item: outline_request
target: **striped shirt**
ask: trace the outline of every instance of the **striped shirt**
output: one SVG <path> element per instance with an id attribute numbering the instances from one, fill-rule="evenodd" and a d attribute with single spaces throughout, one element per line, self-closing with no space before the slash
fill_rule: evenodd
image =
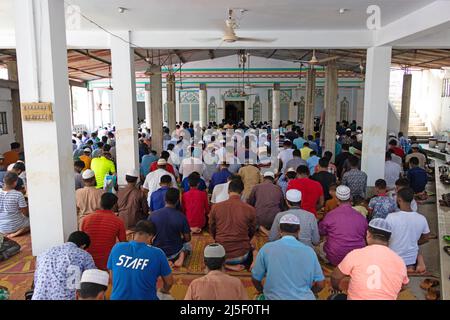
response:
<path id="1" fill-rule="evenodd" d="M 115 213 L 109 210 L 97 210 L 97 211 L 83 218 L 81 224 L 81 231 L 85 232 L 90 236 L 91 244 L 87 250 L 92 256 L 98 269 L 106 270 L 108 258 L 112 248 L 116 244 L 117 239 L 122 242 L 126 241 L 126 233 L 124 223 L 120 218 L 115 215 Z"/>
<path id="2" fill-rule="evenodd" d="M 23 195 L 21 192 L 14 190 L 4 191 L 2 188 L 0 191 L 0 232 L 6 234 L 13 233 L 20 229 L 24 227 L 28 224 L 28 218 L 23 215 L 21 211 L 22 208 L 26 208 L 27 204 Z"/>

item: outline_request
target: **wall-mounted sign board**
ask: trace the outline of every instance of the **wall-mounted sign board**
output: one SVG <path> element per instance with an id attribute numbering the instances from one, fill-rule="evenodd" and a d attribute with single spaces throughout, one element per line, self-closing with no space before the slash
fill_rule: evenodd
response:
<path id="1" fill-rule="evenodd" d="M 21 103 L 21 110 L 22 120 L 27 121 L 53 121 L 52 103 L 47 102 L 43 102 L 39 103 L 34 102 L 32 103 Z"/>

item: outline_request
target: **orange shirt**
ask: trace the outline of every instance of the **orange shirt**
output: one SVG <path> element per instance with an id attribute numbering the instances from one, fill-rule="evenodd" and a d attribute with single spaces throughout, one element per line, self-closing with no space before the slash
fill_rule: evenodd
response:
<path id="1" fill-rule="evenodd" d="M 87 169 L 90 169 L 91 161 L 92 160 L 91 157 L 88 156 L 83 154 L 84 155 L 79 156 L 79 159 L 85 163 L 85 167 L 84 167 L 83 171 Z"/>
<path id="2" fill-rule="evenodd" d="M 6 167 L 11 164 L 14 163 L 16 163 L 19 159 L 19 153 L 15 151 L 11 150 L 9 151 L 8 151 L 3 154 L 4 158 L 3 165 Z"/>

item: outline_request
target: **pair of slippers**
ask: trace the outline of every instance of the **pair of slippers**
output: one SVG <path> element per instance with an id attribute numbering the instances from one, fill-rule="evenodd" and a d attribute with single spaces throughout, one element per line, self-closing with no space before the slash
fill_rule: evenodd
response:
<path id="1" fill-rule="evenodd" d="M 420 284 L 421 289 L 426 290 L 427 292 L 426 296 L 426 300 L 439 300 L 440 298 L 440 291 L 438 287 L 440 283 L 438 280 L 429 278 L 425 278 Z"/>

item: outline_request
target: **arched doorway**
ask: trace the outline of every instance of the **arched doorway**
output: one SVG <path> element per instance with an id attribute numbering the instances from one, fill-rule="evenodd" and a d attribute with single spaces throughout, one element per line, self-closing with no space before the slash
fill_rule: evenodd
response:
<path id="1" fill-rule="evenodd" d="M 244 120 L 245 116 L 244 112 L 245 110 L 245 101 L 225 101 L 225 119 L 228 123 L 228 121 L 237 122 L 243 120 Z"/>

